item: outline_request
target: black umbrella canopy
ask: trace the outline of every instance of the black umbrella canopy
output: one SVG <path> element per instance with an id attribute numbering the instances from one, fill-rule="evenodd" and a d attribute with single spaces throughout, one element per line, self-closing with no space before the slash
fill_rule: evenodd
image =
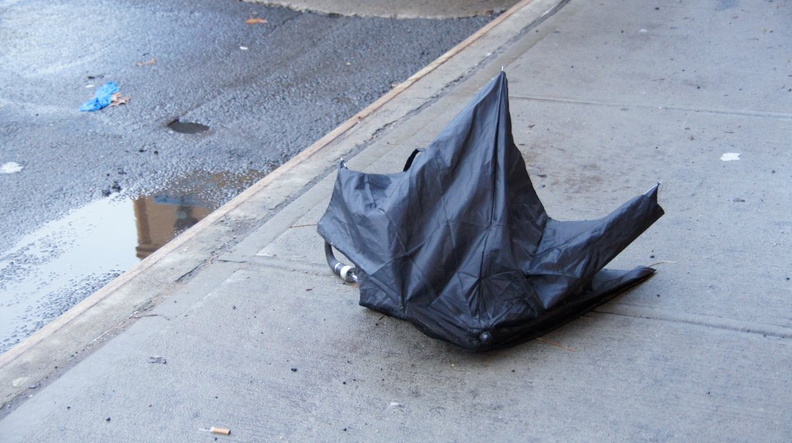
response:
<path id="1" fill-rule="evenodd" d="M 512 138 L 506 74 L 501 71 L 443 131 L 428 148 L 414 152 L 402 172 L 391 174 L 371 174 L 349 170 L 342 161 L 329 207 L 317 226 L 323 238 L 353 261 L 360 286 L 360 305 L 409 321 L 429 335 L 475 351 L 497 349 L 533 338 L 558 326 L 654 274 L 653 268 L 639 267 L 630 271 L 603 270 L 604 266 L 664 214 L 657 202 L 657 186 L 627 202 L 603 219 L 584 221 L 557 221 L 548 216 L 531 183 L 524 161 Z"/>

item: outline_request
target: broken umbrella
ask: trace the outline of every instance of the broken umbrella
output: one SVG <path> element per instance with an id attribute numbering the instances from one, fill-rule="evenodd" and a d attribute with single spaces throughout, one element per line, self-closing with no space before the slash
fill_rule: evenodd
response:
<path id="1" fill-rule="evenodd" d="M 497 349 L 537 337 L 604 302 L 621 291 L 650 277 L 655 270 L 643 266 L 627 271 L 603 270 L 604 266 L 664 214 L 657 202 L 657 185 L 645 194 L 635 197 L 602 219 L 585 221 L 557 221 L 548 216 L 531 183 L 524 162 L 512 138 L 506 74 L 501 71 L 444 130 L 428 148 L 414 151 L 402 172 L 393 174 L 371 174 L 350 170 L 341 162 L 329 207 L 319 223 L 318 231 L 325 240 L 329 264 L 341 275 L 360 284 L 360 305 L 409 321 L 426 334 L 475 351 Z M 332 254 L 333 246 L 352 261 L 355 267 L 341 265 Z"/>

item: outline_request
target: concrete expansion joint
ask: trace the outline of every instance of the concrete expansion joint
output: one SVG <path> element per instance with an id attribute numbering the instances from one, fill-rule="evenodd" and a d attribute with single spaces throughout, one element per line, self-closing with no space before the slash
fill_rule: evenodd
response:
<path id="1" fill-rule="evenodd" d="M 509 97 L 513 100 L 519 100 L 578 105 L 601 107 L 617 108 L 627 110 L 630 108 L 669 111 L 690 112 L 711 114 L 716 115 L 728 115 L 761 118 L 771 118 L 784 120 L 788 120 L 792 119 L 792 113 L 778 112 L 772 112 L 744 109 L 723 109 L 670 105 L 638 103 L 633 102 L 627 103 L 612 102 L 599 100 L 585 100 L 573 98 L 561 97 L 555 97 L 536 95 L 522 95 L 516 94 Z"/>
<path id="2" fill-rule="evenodd" d="M 687 313 L 669 312 L 653 308 L 624 305 L 614 305 L 597 308 L 591 311 L 596 313 L 610 315 L 691 325 L 718 329 L 726 331 L 786 339 L 792 338 L 792 328 L 781 326 L 741 321 L 732 319 Z"/>

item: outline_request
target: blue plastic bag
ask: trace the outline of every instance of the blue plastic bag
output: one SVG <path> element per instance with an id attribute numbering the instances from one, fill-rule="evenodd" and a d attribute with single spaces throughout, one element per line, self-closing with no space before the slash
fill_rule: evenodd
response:
<path id="1" fill-rule="evenodd" d="M 80 107 L 80 111 L 94 111 L 102 109 L 111 104 L 113 95 L 121 90 L 116 82 L 108 82 L 98 89 L 95 94 L 95 98 L 86 102 Z"/>

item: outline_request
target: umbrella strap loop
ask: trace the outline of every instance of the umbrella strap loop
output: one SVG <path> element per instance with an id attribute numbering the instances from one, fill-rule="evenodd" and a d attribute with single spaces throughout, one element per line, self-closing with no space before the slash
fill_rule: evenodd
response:
<path id="1" fill-rule="evenodd" d="M 422 148 L 416 148 L 410 155 L 407 160 L 403 169 L 403 171 L 407 171 L 411 166 L 416 156 L 420 153 L 424 151 L 424 149 Z"/>
<path id="2" fill-rule="evenodd" d="M 348 283 L 358 283 L 357 270 L 354 266 L 350 266 L 340 262 L 334 255 L 332 245 L 325 241 L 325 253 L 328 265 L 335 274 Z"/>

